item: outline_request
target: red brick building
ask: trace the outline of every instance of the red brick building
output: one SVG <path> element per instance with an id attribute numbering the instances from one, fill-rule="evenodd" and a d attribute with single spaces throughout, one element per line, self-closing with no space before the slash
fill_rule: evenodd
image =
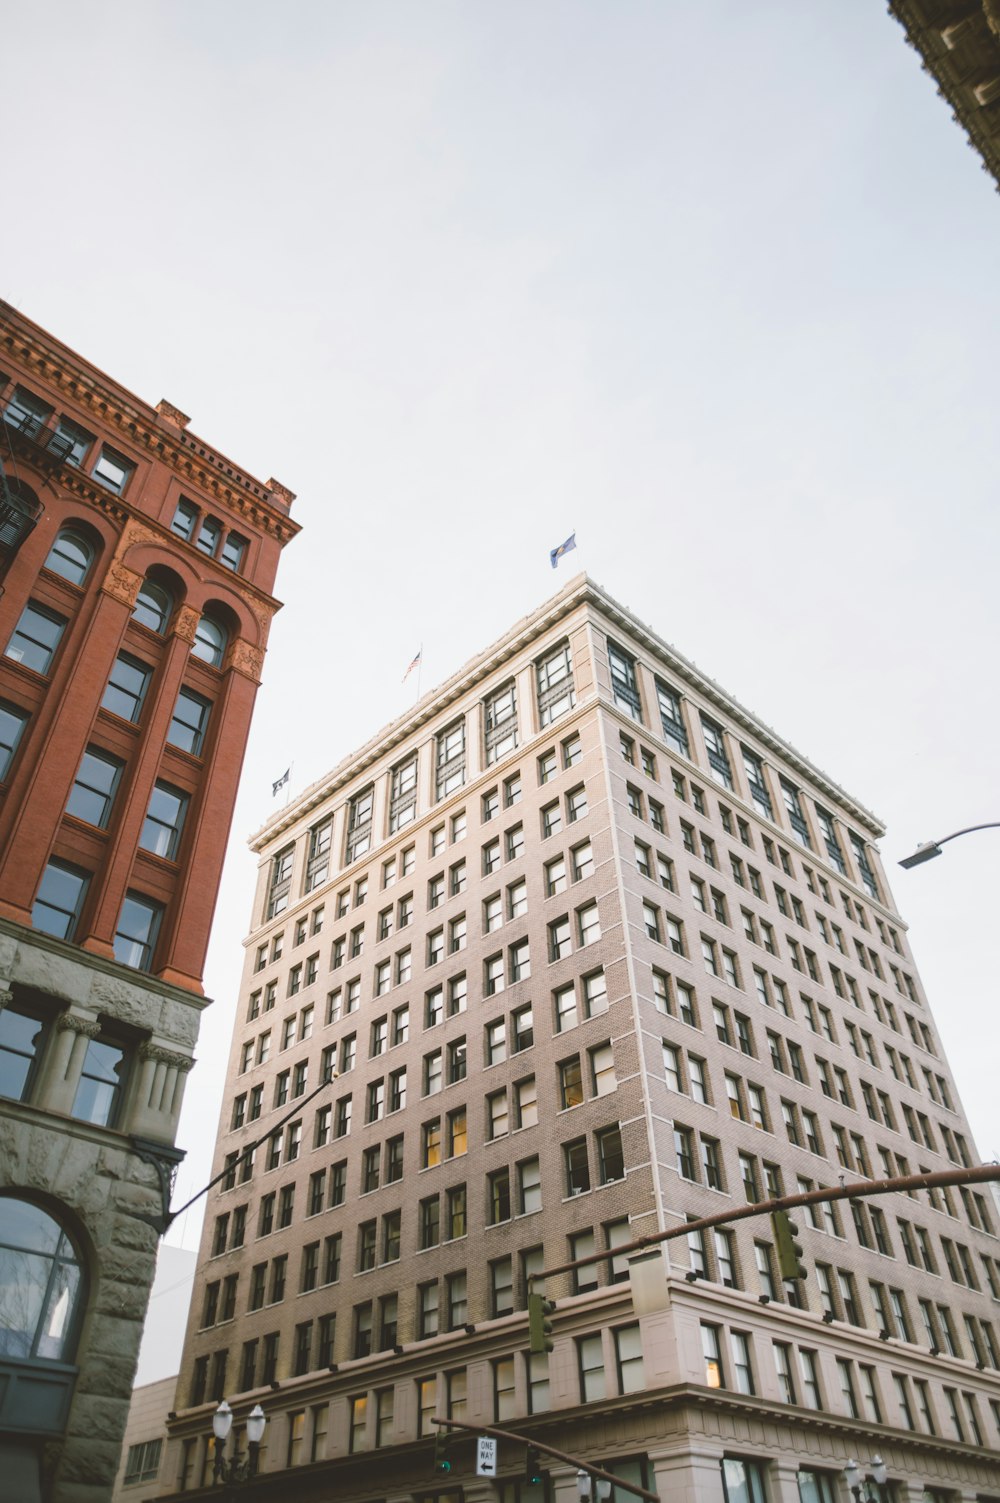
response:
<path id="1" fill-rule="evenodd" d="M 281 549 L 299 530 L 288 514 L 294 496 L 276 481 L 258 482 L 190 433 L 186 416 L 166 401 L 149 407 L 8 306 L 0 304 L 0 1133 L 0 1464 L 23 1478 L 24 1497 L 104 1497 L 113 1479 L 169 1179 L 184 1082 L 198 1032 L 203 967 L 228 832 L 275 600 L 272 591 Z"/>

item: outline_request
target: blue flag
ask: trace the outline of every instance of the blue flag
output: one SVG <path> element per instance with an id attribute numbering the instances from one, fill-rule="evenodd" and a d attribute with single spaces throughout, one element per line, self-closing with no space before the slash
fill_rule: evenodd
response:
<path id="1" fill-rule="evenodd" d="M 550 551 L 550 563 L 553 570 L 557 567 L 558 561 L 563 555 L 576 548 L 575 530 L 566 540 L 557 547 Z"/>

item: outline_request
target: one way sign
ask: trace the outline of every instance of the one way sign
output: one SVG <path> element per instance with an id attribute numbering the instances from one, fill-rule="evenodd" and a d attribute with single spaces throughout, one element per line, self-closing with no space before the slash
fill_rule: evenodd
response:
<path id="1" fill-rule="evenodd" d="M 476 1474 L 480 1476 L 495 1477 L 497 1466 L 497 1441 L 496 1437 L 481 1436 L 477 1438 L 477 1451 Z"/>

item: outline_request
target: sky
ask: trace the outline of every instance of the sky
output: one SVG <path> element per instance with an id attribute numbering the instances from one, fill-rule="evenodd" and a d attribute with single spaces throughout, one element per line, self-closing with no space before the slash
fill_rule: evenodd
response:
<path id="1" fill-rule="evenodd" d="M 303 533 L 282 556 L 275 621 L 239 796 L 205 979 L 210 997 L 180 1133 L 177 1205 L 208 1180 L 257 865 L 245 842 L 276 808 L 270 786 L 291 763 L 293 796 L 414 701 L 405 668 L 421 645 L 426 692 L 582 568 L 876 813 L 887 825 L 882 853 L 982 1156 L 1000 1154 L 994 933 L 1000 830 L 968 836 L 910 873 L 894 864 L 920 841 L 1000 816 L 996 774 L 1000 428 L 996 420 L 1000 197 L 881 0 L 464 0 L 89 0 L 51 0 L 6 15 L 3 297 L 150 403 L 164 397 L 192 416 L 191 430 L 256 476 L 290 486 Z M 579 548 L 552 574 L 547 552 L 575 528 Z M 196 1246 L 198 1215 L 187 1214 L 170 1237 Z"/>

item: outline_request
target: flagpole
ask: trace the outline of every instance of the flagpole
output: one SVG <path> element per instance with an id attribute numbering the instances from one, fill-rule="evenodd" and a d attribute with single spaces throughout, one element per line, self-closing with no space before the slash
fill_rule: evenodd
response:
<path id="1" fill-rule="evenodd" d="M 291 773 L 294 768 L 294 762 L 292 762 L 289 767 L 289 773 L 286 782 L 286 798 L 285 805 L 286 809 L 290 799 L 291 779 Z"/>
<path id="2" fill-rule="evenodd" d="M 423 644 L 421 642 L 419 652 L 418 665 L 417 689 L 415 703 L 419 701 L 421 694 L 422 657 Z"/>

